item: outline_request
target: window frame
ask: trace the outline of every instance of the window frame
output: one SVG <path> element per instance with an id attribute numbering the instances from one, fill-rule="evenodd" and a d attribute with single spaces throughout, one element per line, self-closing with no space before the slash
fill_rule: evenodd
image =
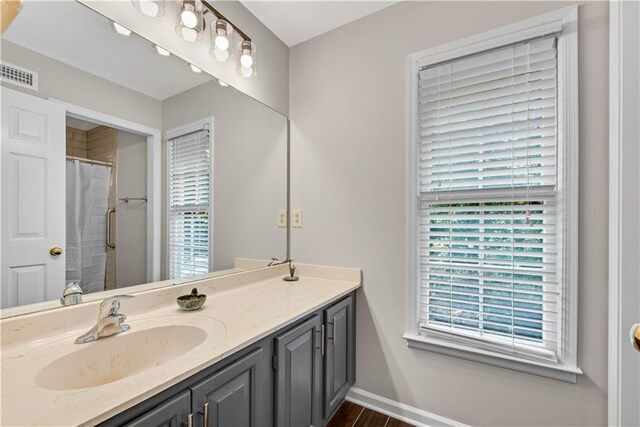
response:
<path id="1" fill-rule="evenodd" d="M 164 249 L 165 270 L 166 278 L 170 280 L 170 275 L 169 232 L 170 222 L 169 218 L 171 213 L 170 205 L 170 201 L 168 196 L 171 177 L 170 172 L 169 141 L 173 139 L 198 130 L 205 129 L 209 129 L 210 171 L 210 183 L 209 189 L 210 193 L 209 208 L 209 270 L 212 270 L 214 259 L 214 222 L 215 218 L 214 209 L 214 161 L 215 157 L 214 146 L 214 117 L 208 117 L 196 121 L 167 130 L 165 136 L 165 145 L 164 149 L 165 161 L 165 228 Z M 172 279 L 177 283 L 181 281 L 192 281 L 198 277 L 195 276 L 179 279 Z"/>
<path id="2" fill-rule="evenodd" d="M 578 6 L 571 6 L 479 34 L 428 49 L 409 55 L 407 66 L 407 191 L 407 249 L 408 307 L 406 332 L 403 336 L 410 348 L 432 351 L 484 363 L 564 381 L 575 383 L 577 375 L 583 373 L 577 365 L 578 241 L 578 141 Z M 438 333 L 419 333 L 419 280 L 418 213 L 419 191 L 417 184 L 418 116 L 418 68 L 470 55 L 561 31 L 558 40 L 558 167 L 557 187 L 559 207 L 563 212 L 558 225 L 566 237 L 559 244 L 559 253 L 562 260 L 560 278 L 563 294 L 558 316 L 562 321 L 559 330 L 559 348 L 556 362 L 534 360 L 514 355 L 492 351 L 470 339 Z"/>

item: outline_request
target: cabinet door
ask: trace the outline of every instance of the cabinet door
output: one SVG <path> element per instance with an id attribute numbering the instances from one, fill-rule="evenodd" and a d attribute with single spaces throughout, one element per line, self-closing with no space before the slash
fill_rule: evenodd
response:
<path id="1" fill-rule="evenodd" d="M 180 427 L 187 426 L 188 421 L 188 417 L 191 412 L 191 404 L 190 391 L 186 390 L 160 404 L 143 415 L 124 425 L 130 427 Z"/>
<path id="2" fill-rule="evenodd" d="M 329 417 L 337 408 L 344 398 L 348 390 L 355 380 L 355 331 L 353 297 L 349 297 L 335 304 L 324 311 L 326 330 L 326 348 L 324 362 L 324 414 L 325 418 Z"/>
<path id="3" fill-rule="evenodd" d="M 263 385 L 265 373 L 264 359 L 265 355 L 263 348 L 259 348 L 192 387 L 193 399 L 193 410 L 196 420 L 194 425 L 209 427 L 261 427 L 270 423 L 265 419 L 263 401 L 265 391 Z M 207 413 L 208 423 L 205 423 L 205 411 Z"/>
<path id="4" fill-rule="evenodd" d="M 321 371 L 321 321 L 320 316 L 316 315 L 275 339 L 276 361 L 275 420 L 278 427 L 297 427 L 320 426 L 322 422 L 321 405 L 322 398 Z"/>

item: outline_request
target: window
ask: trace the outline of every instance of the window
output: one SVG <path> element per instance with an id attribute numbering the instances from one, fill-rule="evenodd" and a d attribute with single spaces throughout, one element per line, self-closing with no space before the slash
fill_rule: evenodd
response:
<path id="1" fill-rule="evenodd" d="M 577 140 L 567 117 L 576 114 L 569 92 L 570 57 L 574 35 L 562 32 L 567 20 L 575 20 L 569 9 L 560 14 L 558 22 L 550 25 L 544 17 L 520 23 L 518 31 L 508 27 L 477 38 L 479 42 L 459 43 L 464 48 L 431 50 L 413 56 L 409 70 L 412 81 L 411 183 L 411 219 L 412 283 L 411 307 L 415 307 L 406 336 L 411 346 L 434 349 L 461 356 L 572 381 L 579 370 L 575 365 L 575 259 L 576 194 L 570 194 L 577 179 Z"/>
<path id="2" fill-rule="evenodd" d="M 168 149 L 168 274 L 171 279 L 206 275 L 210 271 L 212 218 L 212 188 L 211 184 L 212 168 L 212 160 L 210 142 L 210 126 L 204 126 L 200 123 L 192 130 L 188 130 L 194 126 L 169 131 Z"/>

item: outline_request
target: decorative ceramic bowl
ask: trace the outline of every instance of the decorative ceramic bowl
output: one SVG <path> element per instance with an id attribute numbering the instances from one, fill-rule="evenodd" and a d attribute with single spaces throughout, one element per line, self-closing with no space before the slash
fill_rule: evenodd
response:
<path id="1" fill-rule="evenodd" d="M 204 304 L 206 300 L 207 296 L 204 294 L 198 294 L 197 288 L 193 288 L 190 294 L 181 296 L 177 298 L 177 303 L 182 310 L 187 311 L 194 311 L 200 309 Z"/>

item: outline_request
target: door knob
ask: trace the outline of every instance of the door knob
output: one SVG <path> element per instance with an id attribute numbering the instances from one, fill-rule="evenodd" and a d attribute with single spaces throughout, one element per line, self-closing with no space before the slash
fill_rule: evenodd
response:
<path id="1" fill-rule="evenodd" d="M 640 323 L 637 323 L 632 326 L 630 330 L 629 335 L 631 342 L 636 350 L 636 351 L 640 352 Z"/>
<path id="2" fill-rule="evenodd" d="M 55 246 L 56 247 L 52 247 L 49 252 L 51 256 L 58 256 L 62 254 L 63 252 L 62 248 Z"/>

